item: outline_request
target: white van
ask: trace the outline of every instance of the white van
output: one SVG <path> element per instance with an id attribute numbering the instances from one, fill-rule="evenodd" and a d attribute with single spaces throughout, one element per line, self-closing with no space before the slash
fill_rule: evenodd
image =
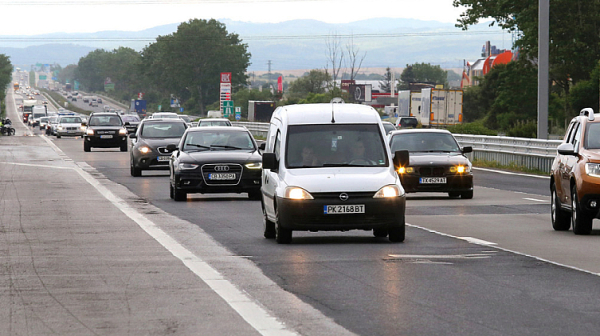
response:
<path id="1" fill-rule="evenodd" d="M 385 132 L 379 115 L 372 107 L 352 104 L 307 104 L 278 107 L 272 115 L 266 143 L 260 146 L 263 150 L 262 199 L 264 234 L 265 238 L 275 238 L 278 243 L 291 243 L 293 230 L 314 231 L 343 231 L 356 229 L 371 230 L 376 237 L 389 237 L 390 241 L 403 242 L 405 237 L 405 193 L 396 170 L 408 164 L 408 151 L 398 151 L 393 158 L 385 139 Z"/>

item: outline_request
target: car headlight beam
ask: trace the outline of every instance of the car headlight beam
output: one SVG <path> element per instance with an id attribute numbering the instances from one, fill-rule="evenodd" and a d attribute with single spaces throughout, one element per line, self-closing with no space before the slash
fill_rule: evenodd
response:
<path id="1" fill-rule="evenodd" d="M 141 153 L 146 154 L 152 151 L 151 150 L 149 147 L 145 146 L 140 146 L 142 147 L 138 147 L 138 149 Z"/>
<path id="2" fill-rule="evenodd" d="M 262 167 L 262 162 L 252 162 L 254 163 L 249 163 L 245 164 L 245 167 L 249 169 L 261 169 Z"/>
<path id="3" fill-rule="evenodd" d="M 93 136 L 94 134 L 94 130 L 92 129 L 87 129 L 86 134 L 90 136 Z"/>
<path id="4" fill-rule="evenodd" d="M 398 173 L 400 174 L 404 174 L 406 173 L 411 174 L 409 173 L 414 173 L 414 168 L 412 167 L 401 167 L 398 169 Z"/>
<path id="5" fill-rule="evenodd" d="M 297 200 L 301 200 L 314 199 L 312 195 L 307 191 L 301 188 L 297 187 L 287 187 L 284 194 L 284 198 Z"/>
<path id="6" fill-rule="evenodd" d="M 376 194 L 372 197 L 375 198 L 387 198 L 396 197 L 400 196 L 400 190 L 398 186 L 396 185 L 387 185 L 378 190 Z"/>
<path id="7" fill-rule="evenodd" d="M 199 165 L 198 164 L 186 163 L 179 163 L 179 169 L 184 170 L 192 170 L 198 168 Z"/>

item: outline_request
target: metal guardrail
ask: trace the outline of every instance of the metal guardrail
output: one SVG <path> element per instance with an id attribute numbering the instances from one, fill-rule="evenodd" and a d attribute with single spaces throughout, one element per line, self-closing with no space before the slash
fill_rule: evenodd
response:
<path id="1" fill-rule="evenodd" d="M 469 146 L 473 147 L 473 152 L 468 155 L 470 160 L 477 159 L 488 161 L 493 161 L 506 166 L 514 165 L 531 169 L 535 169 L 549 173 L 551 168 L 552 163 L 556 155 L 556 148 L 563 142 L 560 140 L 545 140 L 525 138 L 520 138 L 500 136 L 490 136 L 459 134 L 453 134 L 461 146 Z M 249 122 L 232 122 L 237 126 L 244 126 L 254 135 L 266 137 L 269 127 L 269 123 Z"/>

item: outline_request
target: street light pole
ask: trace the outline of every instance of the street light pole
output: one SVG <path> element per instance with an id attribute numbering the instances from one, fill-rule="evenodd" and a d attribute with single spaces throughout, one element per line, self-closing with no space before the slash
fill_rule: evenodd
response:
<path id="1" fill-rule="evenodd" d="M 549 0 L 539 0 L 539 8 L 538 19 L 539 23 L 538 30 L 538 109 L 537 138 L 540 139 L 548 139 L 548 116 L 549 94 Z"/>

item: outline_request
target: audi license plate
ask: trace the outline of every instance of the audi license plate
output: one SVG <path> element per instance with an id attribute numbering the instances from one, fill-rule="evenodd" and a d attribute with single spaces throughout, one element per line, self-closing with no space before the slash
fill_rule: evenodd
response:
<path id="1" fill-rule="evenodd" d="M 365 213 L 365 205 L 325 205 L 324 208 L 324 214 L 352 214 Z"/>
<path id="2" fill-rule="evenodd" d="M 419 183 L 422 184 L 446 184 L 447 182 L 447 181 L 446 177 L 428 177 L 426 178 L 424 177 L 419 179 Z"/>
<path id="3" fill-rule="evenodd" d="M 170 156 L 158 156 L 157 161 L 162 162 L 168 161 L 170 160 Z"/>
<path id="4" fill-rule="evenodd" d="M 113 135 L 100 135 L 100 138 L 103 139 L 109 139 L 113 138 Z"/>
<path id="5" fill-rule="evenodd" d="M 208 179 L 211 180 L 235 180 L 236 178 L 236 174 L 234 173 L 212 173 L 208 174 Z"/>

